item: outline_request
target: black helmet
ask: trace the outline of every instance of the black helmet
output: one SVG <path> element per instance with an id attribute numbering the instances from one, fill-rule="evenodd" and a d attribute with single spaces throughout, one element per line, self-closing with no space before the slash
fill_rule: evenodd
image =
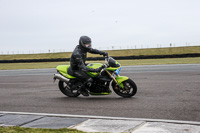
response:
<path id="1" fill-rule="evenodd" d="M 89 51 L 92 47 L 91 42 L 92 42 L 90 37 L 86 36 L 81 36 L 79 40 L 79 44 L 80 48 L 86 51 Z"/>

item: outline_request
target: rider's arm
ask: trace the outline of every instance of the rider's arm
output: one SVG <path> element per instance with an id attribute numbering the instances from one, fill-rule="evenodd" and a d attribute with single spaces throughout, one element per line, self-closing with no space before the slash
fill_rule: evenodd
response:
<path id="1" fill-rule="evenodd" d="M 79 69 L 85 72 L 98 72 L 102 69 L 97 69 L 99 68 L 95 69 L 94 69 L 86 67 L 81 56 L 80 55 L 76 55 L 75 60 L 78 64 Z"/>
<path id="2" fill-rule="evenodd" d="M 95 49 L 93 49 L 91 48 L 89 52 L 90 53 L 94 54 L 98 54 L 106 56 L 108 56 L 108 53 L 106 52 Z"/>

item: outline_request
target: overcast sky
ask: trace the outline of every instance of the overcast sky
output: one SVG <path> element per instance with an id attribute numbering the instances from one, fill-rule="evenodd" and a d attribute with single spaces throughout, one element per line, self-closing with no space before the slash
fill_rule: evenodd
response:
<path id="1" fill-rule="evenodd" d="M 91 37 L 93 42 L 92 45 L 95 48 L 107 49 L 112 47 L 131 48 L 140 48 L 164 46 L 169 46 L 170 43 L 176 46 L 195 45 L 200 45 L 200 0 L 0 0 L 0 52 L 15 51 L 30 51 L 59 50 L 72 51 L 78 43 L 80 36 L 85 35 Z"/>

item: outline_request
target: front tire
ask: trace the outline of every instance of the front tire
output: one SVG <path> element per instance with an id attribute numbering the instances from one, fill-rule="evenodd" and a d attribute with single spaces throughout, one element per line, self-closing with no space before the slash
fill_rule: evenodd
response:
<path id="1" fill-rule="evenodd" d="M 125 98 L 129 98 L 133 96 L 137 93 L 137 87 L 134 81 L 130 79 L 129 79 L 125 81 L 124 81 L 121 83 L 123 87 L 118 87 L 118 86 L 114 81 L 112 87 L 113 85 L 113 88 L 114 92 L 120 96 Z"/>
<path id="2" fill-rule="evenodd" d="M 81 94 L 77 92 L 79 91 L 74 91 L 70 90 L 70 87 L 64 82 L 60 80 L 58 84 L 60 91 L 65 95 L 69 97 L 77 97 Z"/>

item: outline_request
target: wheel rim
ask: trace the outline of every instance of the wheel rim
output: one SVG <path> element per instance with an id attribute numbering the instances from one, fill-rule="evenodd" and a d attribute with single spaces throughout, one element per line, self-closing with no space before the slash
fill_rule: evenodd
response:
<path id="1" fill-rule="evenodd" d="M 132 94 L 133 90 L 133 87 L 129 84 L 131 83 L 125 82 L 124 84 L 124 88 L 122 88 L 120 89 L 120 93 L 125 94 L 127 95 Z"/>
<path id="2" fill-rule="evenodd" d="M 78 90 L 71 90 L 69 86 L 66 84 L 68 83 L 62 82 L 62 87 L 60 88 L 62 92 L 68 96 L 78 96 L 79 94 Z"/>
<path id="3" fill-rule="evenodd" d="M 71 91 L 69 86 L 64 82 L 63 83 L 63 87 L 64 91 L 71 92 L 72 94 L 72 91 Z"/>

